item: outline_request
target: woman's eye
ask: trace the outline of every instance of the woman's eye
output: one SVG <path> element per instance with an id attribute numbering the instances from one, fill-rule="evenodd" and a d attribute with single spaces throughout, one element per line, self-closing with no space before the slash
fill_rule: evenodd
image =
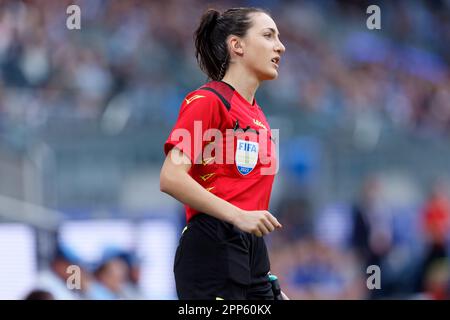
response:
<path id="1" fill-rule="evenodd" d="M 270 38 L 271 36 L 270 32 L 269 34 L 267 34 L 263 35 L 267 38 Z"/>

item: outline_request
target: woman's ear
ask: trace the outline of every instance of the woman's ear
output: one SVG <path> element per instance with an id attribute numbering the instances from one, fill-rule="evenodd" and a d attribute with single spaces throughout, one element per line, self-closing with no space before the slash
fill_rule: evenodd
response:
<path id="1" fill-rule="evenodd" d="M 230 36 L 228 43 L 229 44 L 230 52 L 240 56 L 244 55 L 243 54 L 243 50 L 240 37 L 234 36 Z"/>

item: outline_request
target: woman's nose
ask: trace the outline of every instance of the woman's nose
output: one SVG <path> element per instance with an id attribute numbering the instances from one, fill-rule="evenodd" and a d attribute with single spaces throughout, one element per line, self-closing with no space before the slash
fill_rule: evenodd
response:
<path id="1" fill-rule="evenodd" d="M 280 42 L 282 41 L 278 41 L 278 43 L 275 49 L 275 51 L 276 51 L 280 54 L 284 53 L 285 51 L 285 46 Z"/>

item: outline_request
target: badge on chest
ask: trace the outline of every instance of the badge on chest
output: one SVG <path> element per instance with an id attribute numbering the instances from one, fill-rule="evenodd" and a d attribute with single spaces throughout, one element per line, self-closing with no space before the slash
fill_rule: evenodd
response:
<path id="1" fill-rule="evenodd" d="M 257 142 L 253 142 L 245 140 L 237 139 L 237 145 L 235 158 L 235 162 L 238 170 L 242 175 L 246 175 L 250 173 L 255 167 L 257 163 L 258 159 L 259 145 Z"/>

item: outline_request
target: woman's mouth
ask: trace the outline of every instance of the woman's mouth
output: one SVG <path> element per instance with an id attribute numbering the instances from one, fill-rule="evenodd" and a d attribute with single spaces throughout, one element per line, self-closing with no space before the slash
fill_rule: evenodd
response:
<path id="1" fill-rule="evenodd" d="M 274 65 L 275 63 L 275 65 L 278 69 L 280 58 L 278 57 L 274 57 L 276 58 L 272 58 L 271 61 Z"/>

